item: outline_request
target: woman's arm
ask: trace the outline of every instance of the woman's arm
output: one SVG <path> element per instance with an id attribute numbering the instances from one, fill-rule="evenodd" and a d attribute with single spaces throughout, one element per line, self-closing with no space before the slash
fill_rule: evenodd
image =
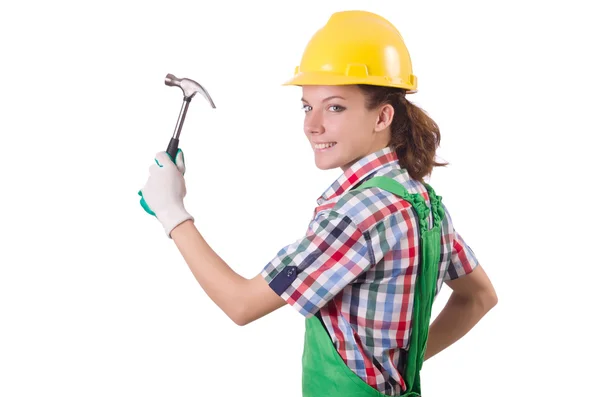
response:
<path id="1" fill-rule="evenodd" d="M 446 305 L 429 328 L 429 335 L 424 359 L 427 360 L 451 345 L 468 333 L 481 319 L 485 314 L 495 306 L 498 300 L 495 290 L 481 265 L 479 265 L 468 275 L 446 282 L 453 291 Z"/>
<path id="2" fill-rule="evenodd" d="M 260 274 L 252 279 L 246 279 L 232 270 L 207 243 L 197 229 L 192 221 L 186 221 L 174 228 L 170 235 L 197 281 L 210 298 L 223 310 L 228 317 L 238 325 L 245 325 L 285 305 L 285 301 L 272 290 Z"/>

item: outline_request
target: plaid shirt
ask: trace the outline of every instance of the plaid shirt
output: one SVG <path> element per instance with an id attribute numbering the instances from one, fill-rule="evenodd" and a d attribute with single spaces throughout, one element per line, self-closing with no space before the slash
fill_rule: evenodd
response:
<path id="1" fill-rule="evenodd" d="M 429 197 L 423 185 L 411 178 L 406 170 L 400 167 L 395 151 L 387 147 L 360 159 L 337 179 L 318 199 L 313 218 L 304 237 L 282 248 L 260 273 L 275 292 L 306 317 L 319 314 L 336 348 L 346 365 L 368 384 L 385 394 L 398 394 L 405 389 L 402 370 L 409 341 L 414 288 L 419 256 L 418 216 L 409 203 L 391 193 L 374 188 L 348 192 L 352 188 L 376 175 L 389 176 L 400 182 L 411 193 L 421 193 L 429 206 Z M 454 229 L 445 205 L 446 216 L 442 224 L 441 252 L 436 295 L 444 281 L 460 277 L 471 272 L 478 264 L 474 253 Z M 430 213 L 430 228 L 433 222 Z"/>

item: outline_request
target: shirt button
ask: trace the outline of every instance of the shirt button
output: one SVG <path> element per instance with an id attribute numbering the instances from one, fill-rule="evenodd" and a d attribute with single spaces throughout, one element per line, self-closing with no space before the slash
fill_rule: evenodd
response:
<path id="1" fill-rule="evenodd" d="M 287 269 L 287 277 L 290 278 L 294 277 L 296 273 L 296 269 L 295 267 L 291 267 Z"/>

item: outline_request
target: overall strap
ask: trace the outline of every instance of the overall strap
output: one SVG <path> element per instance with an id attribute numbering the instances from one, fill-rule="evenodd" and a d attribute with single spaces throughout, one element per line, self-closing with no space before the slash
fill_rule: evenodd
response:
<path id="1" fill-rule="evenodd" d="M 420 230 L 429 230 L 428 224 L 429 208 L 421 194 L 417 193 L 409 193 L 407 189 L 400 183 L 391 177 L 381 176 L 376 176 L 366 181 L 352 190 L 360 190 L 371 187 L 378 187 L 394 194 L 409 202 L 414 207 L 418 214 Z M 433 188 L 429 184 L 424 184 L 428 192 L 433 212 L 433 217 L 434 223 L 433 227 L 440 226 L 445 213 L 441 205 L 442 196 L 437 196 Z"/>
<path id="2" fill-rule="evenodd" d="M 377 176 L 366 181 L 354 190 L 359 190 L 371 187 L 377 187 L 395 194 L 410 203 L 418 214 L 420 234 L 420 259 L 416 279 L 413 306 L 411 332 L 408 355 L 405 364 L 403 375 L 407 388 L 403 396 L 421 396 L 420 371 L 423 363 L 431 316 L 431 311 L 438 278 L 438 267 L 441 249 L 441 225 L 445 212 L 441 204 L 442 196 L 437 196 L 433 188 L 425 183 L 429 196 L 433 215 L 433 227 L 428 229 L 429 208 L 421 194 L 417 193 L 409 193 L 405 187 L 393 178 L 382 176 Z"/>

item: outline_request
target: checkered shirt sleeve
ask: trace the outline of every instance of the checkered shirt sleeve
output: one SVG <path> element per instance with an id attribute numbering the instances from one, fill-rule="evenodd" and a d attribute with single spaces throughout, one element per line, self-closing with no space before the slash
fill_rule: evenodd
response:
<path id="1" fill-rule="evenodd" d="M 445 212 L 450 224 L 451 236 L 451 251 L 449 265 L 446 273 L 444 276 L 444 281 L 453 280 L 471 273 L 479 264 L 478 260 L 475 254 L 463 238 L 454 228 L 450 215 L 447 211 L 446 207 L 444 206 Z"/>
<path id="2" fill-rule="evenodd" d="M 312 220 L 305 236 L 280 250 L 277 254 L 264 268 L 261 273 L 272 289 L 303 315 L 307 317 L 313 315 L 344 288 L 383 256 L 384 252 L 379 249 L 374 253 L 369 234 L 360 230 L 351 218 L 332 210 Z"/>

